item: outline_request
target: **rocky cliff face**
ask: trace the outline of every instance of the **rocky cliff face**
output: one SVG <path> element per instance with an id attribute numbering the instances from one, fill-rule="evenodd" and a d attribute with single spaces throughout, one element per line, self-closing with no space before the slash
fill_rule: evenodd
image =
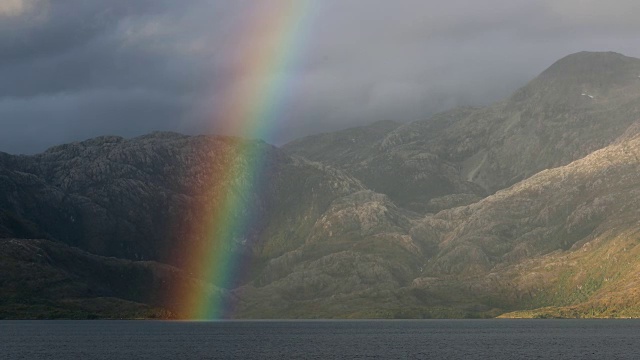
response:
<path id="1" fill-rule="evenodd" d="M 107 316 L 111 313 L 94 310 L 106 299 L 124 313 L 167 315 L 179 305 L 145 295 L 166 291 L 177 282 L 213 288 L 212 295 L 238 298 L 236 317 L 439 317 L 494 316 L 511 311 L 520 311 L 506 316 L 638 316 L 637 291 L 640 186 L 635 179 L 640 172 L 640 60 L 611 53 L 578 53 L 562 59 L 509 98 L 486 108 L 459 108 L 410 125 L 388 122 L 300 139 L 280 149 L 258 142 L 225 137 L 192 137 L 169 133 L 157 133 L 133 139 L 105 137 L 59 146 L 35 156 L 0 155 L 0 238 L 14 238 L 2 241 L 4 274 L 14 274 L 0 280 L 0 286 L 15 295 L 0 306 L 4 313 L 28 314 L 18 306 L 33 296 L 41 309 Z M 258 150 L 265 162 L 264 185 L 254 193 L 242 195 L 256 215 L 246 238 L 238 240 L 252 270 L 232 288 L 220 289 L 184 274 L 188 242 L 208 240 L 189 236 L 192 227 L 211 215 L 217 192 L 246 180 L 240 176 L 215 185 L 227 166 L 244 149 Z M 22 281 L 21 274 L 30 272 L 71 284 L 54 292 L 57 282 Z M 134 275 L 130 281 L 118 276 L 130 271 Z M 48 240 L 15 240 L 41 237 Z"/>

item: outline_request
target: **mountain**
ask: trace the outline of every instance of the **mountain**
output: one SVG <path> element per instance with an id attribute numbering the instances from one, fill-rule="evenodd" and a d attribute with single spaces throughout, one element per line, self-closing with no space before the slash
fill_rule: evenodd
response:
<path id="1" fill-rule="evenodd" d="M 287 304 L 281 300 L 297 296 L 300 308 L 296 315 L 303 316 L 315 309 L 331 309 L 329 313 L 344 316 L 361 316 L 483 316 L 510 309 L 554 306 L 551 310 L 537 310 L 536 317 L 557 314 L 604 316 L 637 316 L 640 312 L 636 295 L 640 230 L 638 204 L 640 193 L 637 178 L 640 168 L 640 122 L 613 144 L 565 166 L 544 171 L 471 205 L 451 209 L 409 221 L 408 227 L 394 227 L 378 217 L 373 223 L 385 225 L 386 232 L 353 240 L 340 252 L 313 259 L 303 259 L 307 249 L 274 260 L 275 266 L 284 261 L 293 272 L 259 289 L 258 293 L 269 293 L 268 297 L 255 296 L 263 307 L 267 300 L 271 311 Z M 395 242 L 402 250 L 395 253 L 395 264 L 403 264 L 405 268 L 393 269 L 374 253 L 386 248 L 384 258 L 391 259 L 389 246 Z M 285 316 L 292 312 L 289 304 L 275 316 Z M 321 238 L 328 244 L 331 237 L 324 234 Z M 362 211 L 353 209 L 349 213 L 356 214 Z M 343 220 L 338 226 L 345 228 Z"/>
<path id="2" fill-rule="evenodd" d="M 188 235 L 212 216 L 217 206 L 213 201 L 219 197 L 215 193 L 236 186 L 230 183 L 216 184 L 215 179 L 228 168 L 227 162 L 236 157 L 241 157 L 243 149 L 258 148 L 264 159 L 264 176 L 270 180 L 254 193 L 239 194 L 255 210 L 247 238 L 237 239 L 241 253 L 258 267 L 267 260 L 299 246 L 319 215 L 323 213 L 335 199 L 364 189 L 359 182 L 337 170 L 296 157 L 292 157 L 265 143 L 234 138 L 205 136 L 191 137 L 173 133 L 155 133 L 129 140 L 117 137 L 102 137 L 82 142 L 58 146 L 34 156 L 14 156 L 3 153 L 0 158 L 0 238 L 45 239 L 72 246 L 92 254 L 138 262 L 151 261 L 188 269 L 190 260 L 186 250 L 194 244 L 208 239 Z M 242 215 L 242 208 L 227 215 L 230 221 Z M 168 306 L 172 312 L 180 307 L 161 302 L 154 305 Z M 229 178 L 228 182 L 243 182 L 243 178 Z M 241 163 L 246 168 L 239 172 L 246 175 L 248 163 Z M 127 301 L 140 299 L 124 296 Z M 193 213 L 198 209 L 203 209 L 201 213 Z"/>
<path id="3" fill-rule="evenodd" d="M 192 214 L 194 208 L 213 208 L 215 204 L 208 204 L 220 189 L 214 188 L 214 178 L 227 169 L 226 161 L 241 154 L 226 155 L 230 152 L 239 152 L 237 143 L 242 141 L 241 147 L 258 147 L 265 157 L 265 176 L 269 178 L 268 188 L 254 194 L 242 194 L 257 210 L 254 234 L 264 231 L 283 232 L 282 251 L 294 246 L 285 242 L 295 238 L 295 229 L 266 229 L 264 212 L 278 207 L 278 221 L 294 223 L 301 228 L 309 227 L 301 217 L 323 212 L 333 198 L 362 188 L 358 181 L 325 166 L 289 156 L 268 144 L 221 137 L 190 137 L 173 133 L 156 133 L 130 140 L 117 137 L 102 137 L 82 142 L 58 146 L 35 156 L 13 156 L 5 154 L 0 158 L 0 206 L 7 221 L 3 222 L 4 236 L 44 237 L 58 240 L 96 254 L 135 260 L 155 260 L 180 265 L 182 256 L 175 253 L 181 250 L 185 232 L 209 214 Z M 269 248 L 248 241 L 270 256 Z M 221 184 L 220 188 L 230 188 L 233 184 Z M 297 181 L 302 176 L 308 181 Z"/>
<path id="4" fill-rule="evenodd" d="M 132 139 L 104 137 L 58 146 L 33 156 L 0 155 L 0 238 L 2 274 L 0 292 L 10 294 L 0 304 L 1 317 L 180 317 L 180 305 L 163 296 L 177 286 L 206 287 L 212 295 L 235 299 L 236 318 L 489 317 L 634 317 L 640 315 L 638 273 L 640 261 L 639 183 L 640 159 L 640 60 L 613 53 L 582 53 L 566 56 L 502 102 L 481 108 L 458 108 L 409 125 L 390 121 L 299 139 L 279 149 L 262 142 L 219 136 L 188 136 L 172 133 L 156 133 Z M 262 154 L 265 181 L 256 192 L 238 194 L 251 208 L 254 220 L 236 245 L 250 270 L 229 287 L 221 288 L 190 275 L 187 249 L 208 239 L 191 236 L 193 229 L 215 214 L 217 193 L 247 181 L 250 161 L 241 162 L 240 177 L 224 177 L 228 164 L 246 152 Z M 242 209 L 225 215 L 231 221 L 242 215 Z"/>
<path id="5" fill-rule="evenodd" d="M 526 180 L 486 198 L 475 204 L 442 212 L 432 217 L 426 217 L 418 229 L 429 229 L 428 235 L 436 234 L 440 252 L 425 268 L 429 277 L 457 276 L 461 281 L 474 284 L 474 292 L 486 291 L 485 296 L 496 301 L 506 302 L 507 306 L 517 308 L 553 306 L 575 306 L 593 302 L 603 306 L 599 308 L 588 308 L 592 315 L 609 315 L 605 303 L 617 304 L 608 310 L 638 314 L 637 302 L 629 296 L 638 289 L 629 285 L 636 284 L 638 240 L 638 203 L 640 192 L 636 179 L 640 166 L 640 127 L 638 122 L 626 134 L 613 144 L 565 166 L 543 171 Z M 434 225 L 445 219 L 447 226 L 443 231 L 433 231 Z"/>
<path id="6" fill-rule="evenodd" d="M 357 130 L 348 130 L 344 135 L 328 134 L 300 139 L 284 146 L 285 151 L 329 164 L 351 174 L 373 190 L 387 194 L 399 205 L 421 212 L 437 212 L 447 206 L 463 205 L 511 185 L 545 169 L 565 165 L 609 144 L 624 132 L 640 115 L 638 100 L 640 96 L 640 60 L 613 53 L 590 53 L 585 52 L 568 56 L 560 60 L 506 100 L 485 108 L 458 108 L 426 120 L 395 127 L 386 126 L 387 133 L 383 136 L 378 133 L 358 155 L 344 139 Z M 454 201 L 450 201 L 451 194 L 458 194 Z"/>
<path id="7" fill-rule="evenodd" d="M 135 262 L 126 260 L 96 256 L 57 242 L 45 240 L 15 239 L 1 239 L 0 244 L 0 285 L 2 289 L 2 297 L 0 301 L 0 319 L 37 318 L 41 319 L 62 318 L 161 318 L 171 317 L 170 313 L 162 309 L 164 303 L 160 300 L 166 289 L 179 282 L 192 281 L 180 270 L 169 266 L 151 262 Z"/>

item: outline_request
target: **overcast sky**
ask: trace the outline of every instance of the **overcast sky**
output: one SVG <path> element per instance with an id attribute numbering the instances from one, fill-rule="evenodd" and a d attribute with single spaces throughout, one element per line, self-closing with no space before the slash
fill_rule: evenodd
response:
<path id="1" fill-rule="evenodd" d="M 640 2 L 636 0 L 445 0 L 314 0 L 295 51 L 294 61 L 284 71 L 289 89 L 283 99 L 278 131 L 266 141 L 279 144 L 300 136 L 383 120 L 415 121 L 459 105 L 484 105 L 507 96 L 563 56 L 583 50 L 618 52 L 640 58 Z M 286 11 L 291 0 L 0 0 L 0 151 L 15 153 L 35 153 L 52 145 L 107 134 L 135 136 L 159 129 L 193 134 L 209 132 L 230 85 L 246 74 L 231 70 L 242 45 L 260 40 L 259 34 L 249 31 L 256 16 L 272 16 L 272 12 Z M 242 80 L 258 84 L 261 79 L 248 79 Z"/>

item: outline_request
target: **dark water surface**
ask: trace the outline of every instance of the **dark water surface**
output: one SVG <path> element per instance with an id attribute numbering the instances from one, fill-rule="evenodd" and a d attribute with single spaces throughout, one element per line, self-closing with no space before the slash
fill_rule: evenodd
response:
<path id="1" fill-rule="evenodd" d="M 0 321 L 0 359 L 263 359 L 381 359 L 385 358 L 400 359 L 640 359 L 640 320 L 408 320 L 404 321 L 256 321 L 212 322 L 108 321 Z"/>

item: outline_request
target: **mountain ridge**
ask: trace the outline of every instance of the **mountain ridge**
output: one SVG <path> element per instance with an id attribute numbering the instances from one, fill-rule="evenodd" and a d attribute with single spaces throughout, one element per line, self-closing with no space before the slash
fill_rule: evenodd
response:
<path id="1" fill-rule="evenodd" d="M 175 133 L 159 132 L 131 139 L 108 136 L 56 146 L 33 156 L 0 154 L 0 238 L 48 238 L 31 243 L 33 248 L 76 247 L 71 258 L 91 258 L 95 264 L 112 261 L 92 256 L 117 257 L 136 268 L 150 261 L 182 272 L 188 267 L 181 251 L 189 241 L 207 241 L 184 237 L 192 225 L 208 213 L 194 214 L 192 208 L 212 209 L 211 199 L 217 190 L 208 187 L 224 167 L 223 161 L 238 155 L 233 148 L 254 148 L 264 154 L 268 183 L 255 194 L 243 194 L 258 216 L 240 250 L 252 268 L 243 278 L 218 294 L 236 299 L 235 318 L 483 317 L 615 317 L 640 316 L 636 275 L 640 267 L 639 187 L 634 180 L 640 168 L 640 60 L 613 53 L 582 53 L 565 56 L 508 98 L 489 106 L 456 108 L 423 121 L 403 124 L 390 121 L 299 139 L 279 149 L 263 142 L 222 136 L 187 136 Z M 180 317 L 178 304 L 151 301 L 128 291 L 108 292 L 127 314 Z M 62 313 L 109 317 L 111 313 L 80 304 Z M 10 261 L 45 273 L 57 270 L 37 265 L 37 255 Z M 215 286 L 184 275 L 193 286 Z M 2 240 L 11 250 L 24 240 Z M 60 308 L 60 298 L 39 299 Z M 68 291 L 69 302 L 76 301 L 78 290 Z M 16 309 L 17 303 L 3 304 L 5 309 Z M 10 282 L 0 282 L 1 290 Z"/>
<path id="2" fill-rule="evenodd" d="M 583 52 L 564 57 L 507 99 L 483 108 L 460 108 L 439 114 L 428 120 L 406 124 L 390 132 L 385 140 L 378 146 L 384 150 L 364 163 L 366 167 L 390 166 L 384 159 L 391 158 L 401 161 L 402 166 L 387 172 L 415 176 L 439 176 L 443 188 L 466 194 L 485 195 L 510 185 L 541 170 L 566 164 L 608 144 L 624 132 L 640 115 L 636 100 L 640 93 L 640 60 L 613 53 L 599 53 Z M 352 162 L 339 158 L 326 158 L 325 154 L 306 154 L 302 155 L 315 160 L 323 161 L 342 169 L 352 169 L 351 174 L 356 174 L 362 161 Z M 570 75 L 572 82 L 554 75 L 566 64 L 586 64 L 594 75 L 583 80 L 584 69 Z M 372 175 L 363 170 L 363 177 L 372 177 L 366 184 L 376 191 L 387 193 L 386 188 L 403 179 L 391 177 L 378 185 L 376 173 Z M 406 197 L 415 197 L 431 189 L 415 185 L 407 187 Z M 421 168 L 404 165 L 419 161 L 427 155 L 433 162 Z M 302 140 L 284 146 L 284 150 L 297 154 Z M 610 67 L 592 67 L 601 63 L 618 63 L 621 58 L 622 65 Z M 408 202 L 400 195 L 392 198 L 404 205 Z M 602 79 L 609 79 L 612 72 L 616 74 L 614 82 L 604 83 Z M 448 175 L 440 176 L 443 166 L 450 170 Z M 482 187 L 486 192 L 471 188 L 473 185 Z M 438 195 L 434 195 L 423 200 L 429 201 Z M 436 139 L 430 133 L 440 134 Z"/>

